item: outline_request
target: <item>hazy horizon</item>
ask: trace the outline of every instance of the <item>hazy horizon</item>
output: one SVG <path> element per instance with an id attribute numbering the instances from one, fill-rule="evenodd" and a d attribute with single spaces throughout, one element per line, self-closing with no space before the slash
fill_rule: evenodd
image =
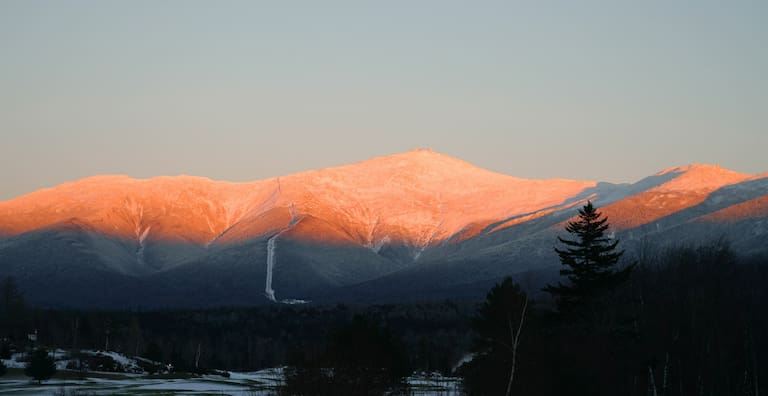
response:
<path id="1" fill-rule="evenodd" d="M 670 167 L 703 162 L 750 174 L 768 172 L 764 151 L 768 144 L 768 99 L 767 2 L 600 3 L 518 4 L 497 1 L 470 5 L 457 2 L 302 3 L 200 2 L 3 1 L 0 5 L 0 47 L 4 53 L 0 69 L 0 201 L 65 182 L 100 174 L 125 174 L 138 178 L 183 174 L 233 181 L 250 181 L 346 164 L 418 148 L 429 148 L 499 173 L 526 178 L 561 178 L 628 183 Z"/>

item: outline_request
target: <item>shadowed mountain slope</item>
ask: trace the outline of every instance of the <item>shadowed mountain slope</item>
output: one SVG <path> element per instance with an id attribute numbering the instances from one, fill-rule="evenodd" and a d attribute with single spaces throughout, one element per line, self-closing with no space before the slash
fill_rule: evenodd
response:
<path id="1" fill-rule="evenodd" d="M 402 299 L 459 294 L 507 274 L 533 274 L 558 264 L 551 245 L 563 225 L 588 198 L 606 214 L 625 247 L 632 249 L 649 240 L 665 243 L 729 236 L 738 237 L 745 252 L 760 253 L 766 250 L 768 178 L 738 173 L 712 165 L 694 165 L 668 169 L 630 185 L 559 179 L 531 180 L 490 172 L 463 161 L 428 150 L 417 150 L 338 167 L 311 171 L 250 183 L 230 183 L 189 176 L 163 177 L 140 180 L 124 176 L 97 176 L 38 191 L 0 204 L 0 275 L 14 275 L 33 301 L 49 305 L 76 306 L 192 306 L 266 303 L 268 298 L 347 300 L 366 293 L 372 300 Z"/>

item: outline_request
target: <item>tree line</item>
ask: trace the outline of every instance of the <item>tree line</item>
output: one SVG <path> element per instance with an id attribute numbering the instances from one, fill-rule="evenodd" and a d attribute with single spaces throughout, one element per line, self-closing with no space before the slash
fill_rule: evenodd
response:
<path id="1" fill-rule="evenodd" d="M 43 344 L 71 349 L 107 349 L 174 365 L 179 370 L 198 372 L 211 368 L 248 371 L 269 367 L 286 366 L 284 394 L 305 395 L 356 394 L 360 395 L 407 394 L 403 376 L 420 371 L 462 376 L 467 395 L 751 395 L 758 396 L 768 368 L 768 345 L 763 336 L 768 333 L 768 259 L 740 257 L 723 238 L 700 246 L 684 246 L 646 251 L 643 257 L 625 258 L 617 240 L 608 236 L 609 221 L 589 202 L 568 225 L 555 250 L 562 263 L 560 282 L 546 287 L 552 299 L 534 301 L 509 277 L 492 288 L 483 303 L 442 301 L 437 303 L 363 306 L 276 306 L 177 311 L 90 312 L 37 309 L 26 305 L 10 279 L 3 284 L 0 318 L 1 352 L 25 348 L 27 334 L 36 328 Z M 470 360 L 456 371 L 458 361 Z"/>
<path id="2" fill-rule="evenodd" d="M 616 247 L 619 241 L 606 237 L 607 220 L 589 202 L 565 229 L 573 238 L 559 240 L 563 248 L 555 248 L 562 265 L 560 284 L 546 286 L 554 299 L 547 301 L 530 301 L 522 290 L 509 278 L 490 291 L 474 320 L 476 358 L 462 369 L 467 393 L 473 395 L 650 395 L 654 396 L 693 395 L 759 395 L 761 382 L 768 372 L 768 343 L 764 339 L 768 331 L 768 259 L 739 257 L 726 240 L 718 239 L 701 246 L 679 246 L 649 253 L 633 262 L 618 265 L 623 252 Z"/>
<path id="3" fill-rule="evenodd" d="M 177 370 L 190 371 L 209 369 L 248 371 L 283 366 L 290 362 L 306 360 L 309 355 L 323 349 L 336 332 L 353 323 L 357 316 L 392 333 L 407 351 L 408 366 L 420 371 L 449 373 L 471 343 L 468 319 L 474 310 L 474 303 L 448 301 L 413 304 L 363 306 L 341 304 L 324 306 L 297 306 L 275 305 L 252 307 L 235 307 L 199 310 L 105 311 L 55 310 L 37 308 L 25 304 L 12 279 L 5 279 L 6 284 L 13 293 L 11 309 L 0 312 L 0 351 L 5 351 L 2 357 L 9 357 L 11 352 L 21 352 L 34 347 L 27 335 L 37 332 L 38 345 L 74 351 L 82 349 L 115 351 L 130 356 L 139 356 L 174 366 Z M 1 296 L 0 304 L 4 307 L 7 300 Z"/>

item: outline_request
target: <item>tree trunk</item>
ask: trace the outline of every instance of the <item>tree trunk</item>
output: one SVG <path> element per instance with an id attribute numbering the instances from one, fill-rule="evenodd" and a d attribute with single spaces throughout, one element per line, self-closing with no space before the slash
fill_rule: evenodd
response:
<path id="1" fill-rule="evenodd" d="M 652 369 L 649 365 L 648 369 L 649 379 L 649 391 L 648 393 L 653 396 L 658 396 L 658 395 L 655 383 L 654 374 Z"/>
<path id="2" fill-rule="evenodd" d="M 201 353 L 201 343 L 198 343 L 197 349 L 195 357 L 195 367 L 196 369 L 199 368 L 199 361 Z"/>
<path id="3" fill-rule="evenodd" d="M 515 332 L 510 319 L 508 322 L 509 327 L 512 338 L 512 361 L 510 373 L 506 391 L 506 396 L 510 395 L 512 385 L 514 380 L 514 376 L 516 367 L 516 362 L 517 348 L 519 344 L 520 336 L 523 327 L 526 310 L 527 310 L 528 300 L 526 295 L 520 318 L 519 325 L 516 334 Z"/>
<path id="4" fill-rule="evenodd" d="M 669 365 L 669 353 L 666 353 L 664 369 L 663 370 L 662 394 L 666 396 L 667 394 L 668 377 Z"/>
<path id="5" fill-rule="evenodd" d="M 754 339 L 752 331 L 749 325 L 747 329 L 748 332 L 749 344 L 752 350 L 752 364 L 753 368 L 752 373 L 753 373 L 754 391 L 754 396 L 759 396 L 759 386 L 757 358 L 757 348 L 755 348 Z"/>

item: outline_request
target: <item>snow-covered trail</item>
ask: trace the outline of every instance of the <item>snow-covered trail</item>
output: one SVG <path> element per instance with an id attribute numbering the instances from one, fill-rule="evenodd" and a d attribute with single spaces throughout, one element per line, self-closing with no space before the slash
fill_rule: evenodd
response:
<path id="1" fill-rule="evenodd" d="M 269 239 L 267 245 L 267 269 L 265 290 L 265 294 L 267 298 L 271 301 L 276 302 L 275 293 L 274 289 L 272 288 L 272 284 L 274 264 L 274 257 L 276 241 L 277 237 L 284 231 L 281 231 Z"/>
<path id="2" fill-rule="evenodd" d="M 282 234 L 288 231 L 296 225 L 301 219 L 296 213 L 294 204 L 292 203 L 290 207 L 291 220 L 287 226 L 278 232 L 268 240 L 267 245 L 267 264 L 266 262 L 267 271 L 265 285 L 265 295 L 271 302 L 279 302 L 289 304 L 297 304 L 306 303 L 307 301 L 303 300 L 287 299 L 278 301 L 275 296 L 275 291 L 272 286 L 275 261 L 275 253 L 277 238 Z"/>

